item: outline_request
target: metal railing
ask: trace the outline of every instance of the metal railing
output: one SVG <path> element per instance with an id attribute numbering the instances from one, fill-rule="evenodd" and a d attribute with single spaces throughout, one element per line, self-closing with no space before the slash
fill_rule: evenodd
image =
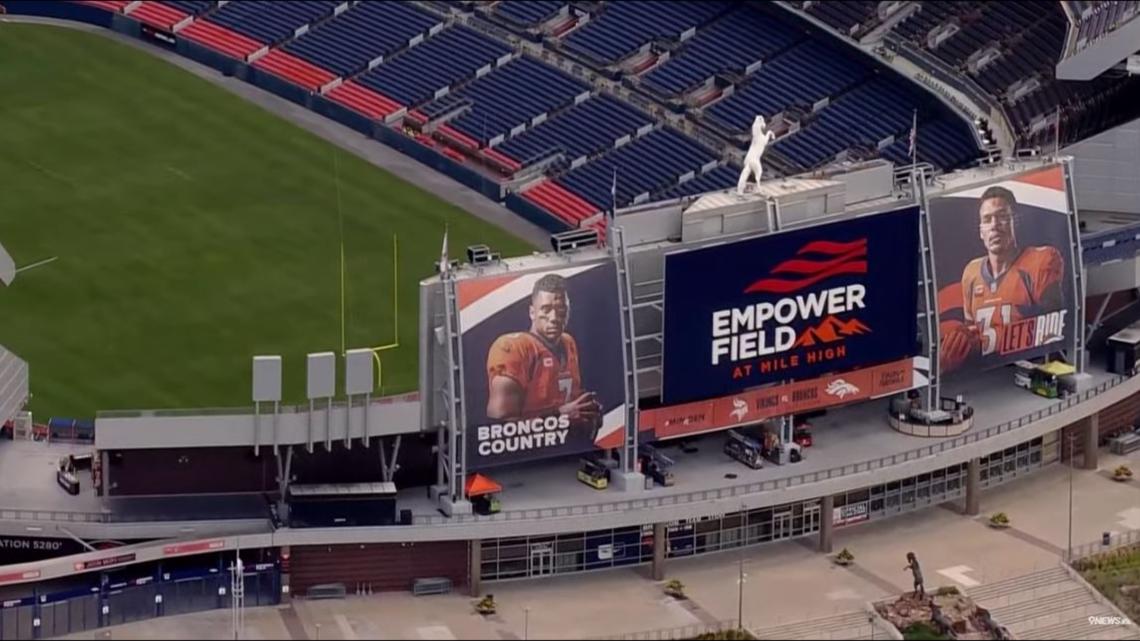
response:
<path id="1" fill-rule="evenodd" d="M 601 636 L 587 638 L 591 640 L 627 640 L 692 639 L 703 634 L 736 629 L 737 625 L 735 618 L 704 624 L 694 624 L 683 626 Z"/>
<path id="2" fill-rule="evenodd" d="M 1132 378 L 1120 375 L 1103 382 L 1096 387 L 1053 404 L 1048 407 L 979 431 L 973 431 L 958 437 L 899 453 L 794 476 L 679 494 L 592 504 L 513 510 L 507 510 L 491 515 L 455 515 L 450 517 L 431 515 L 416 516 L 416 523 L 435 524 L 470 522 L 511 521 L 572 517 L 635 511 L 723 499 L 796 487 L 894 466 L 899 464 L 930 457 L 1018 429 L 1041 419 L 1057 414 L 1094 397 Z"/>
<path id="3" fill-rule="evenodd" d="M 96 413 L 96 419 L 162 417 L 184 417 L 234 415 L 255 415 L 254 406 L 239 406 L 241 407 L 181 409 L 135 410 L 103 410 Z M 373 397 L 370 401 L 370 405 L 377 405 L 419 401 L 418 391 L 391 395 Z M 309 405 L 306 403 L 293 405 L 279 405 L 278 414 L 302 414 L 309 411 Z M 331 406 L 334 410 L 344 408 L 350 403 L 345 399 L 334 399 Z M 330 406 L 324 399 L 315 401 L 313 411 L 324 411 Z M 351 407 L 362 407 L 365 403 L 363 396 L 357 396 L 352 400 Z"/>
<path id="4" fill-rule="evenodd" d="M 1062 412 L 1099 395 L 1130 379 L 1129 375 L 1118 375 L 1101 383 L 1095 387 L 1039 410 L 985 429 L 908 451 L 794 476 L 672 495 L 590 504 L 528 509 L 508 510 L 492 515 L 415 515 L 415 523 L 427 525 L 471 522 L 520 521 L 550 518 L 562 518 L 646 510 L 663 507 L 719 500 L 739 496 L 780 490 L 885 468 L 912 461 L 930 457 L 1018 429 L 1039 420 Z M 0 520 L 27 520 L 113 523 L 126 521 L 109 512 L 79 512 L 52 510 L 6 509 L 0 507 Z"/>
<path id="5" fill-rule="evenodd" d="M 1102 540 L 1087 543 L 1074 547 L 1069 554 L 1070 562 L 1076 561 L 1122 548 L 1140 544 L 1140 529 L 1134 529 L 1110 535 L 1108 545 Z"/>

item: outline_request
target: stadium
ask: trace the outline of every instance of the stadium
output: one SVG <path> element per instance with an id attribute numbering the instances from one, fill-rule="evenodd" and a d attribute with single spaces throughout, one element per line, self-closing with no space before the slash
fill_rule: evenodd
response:
<path id="1" fill-rule="evenodd" d="M 734 628 L 758 638 L 903 638 L 893 600 L 910 584 L 895 575 L 908 545 L 941 566 L 926 575 L 973 599 L 982 614 L 957 628 L 928 606 L 932 629 L 977 638 L 1140 638 L 1129 590 L 1085 570 L 1136 552 L 1140 512 L 1126 482 L 1140 436 L 1138 253 L 1140 244 L 1140 4 L 1133 2 L 599 1 L 0 1 L 0 221 L 0 639 L 139 634 L 313 638 L 327 637 L 684 638 Z M 221 614 L 222 629 L 139 627 Z M 694 597 L 660 602 L 661 582 L 683 576 Z M 583 609 L 560 620 L 550 604 L 580 599 Z M 1003 511 L 1010 504 L 1027 516 L 1012 526 Z"/>

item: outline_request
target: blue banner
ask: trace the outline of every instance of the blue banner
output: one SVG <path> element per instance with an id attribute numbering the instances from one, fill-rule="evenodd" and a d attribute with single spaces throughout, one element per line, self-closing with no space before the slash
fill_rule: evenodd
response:
<path id="1" fill-rule="evenodd" d="M 669 254 L 665 261 L 665 289 L 663 383 L 662 401 L 670 404 L 726 395 L 765 384 L 809 378 L 905 358 L 920 352 L 916 321 L 918 277 L 918 208 L 910 208 Z"/>

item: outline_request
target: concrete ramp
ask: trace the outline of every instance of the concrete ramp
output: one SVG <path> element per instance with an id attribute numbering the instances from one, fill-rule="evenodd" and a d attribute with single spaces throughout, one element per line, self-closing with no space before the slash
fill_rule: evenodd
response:
<path id="1" fill-rule="evenodd" d="M 1 244 L 0 247 L 0 282 L 9 287 L 14 280 L 16 273 L 16 267 L 14 261 Z"/>
<path id="2" fill-rule="evenodd" d="M 28 398 L 29 392 L 29 372 L 27 363 L 0 345 L 0 425 L 12 419 L 22 409 Z"/>

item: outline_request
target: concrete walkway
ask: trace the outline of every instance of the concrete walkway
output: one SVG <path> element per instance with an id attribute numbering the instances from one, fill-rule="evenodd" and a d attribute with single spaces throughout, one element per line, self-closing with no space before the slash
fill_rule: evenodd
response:
<path id="1" fill-rule="evenodd" d="M 963 516 L 950 504 L 867 524 L 835 529 L 835 549 L 848 548 L 856 557 L 854 565 L 840 569 L 814 550 L 814 538 L 749 548 L 743 552 L 745 579 L 742 596 L 737 583 L 741 553 L 736 551 L 669 561 L 667 577 L 681 579 L 690 598 L 684 603 L 665 597 L 660 584 L 647 579 L 647 568 L 627 568 L 545 579 L 486 583 L 483 589 L 494 594 L 501 610 L 489 619 L 473 614 L 471 598 L 460 595 L 413 597 L 409 594 L 385 594 L 334 601 L 299 601 L 281 612 L 295 612 L 307 638 L 336 639 L 376 638 L 413 639 L 487 638 L 491 639 L 590 638 L 678 628 L 736 619 L 739 599 L 746 627 L 765 634 L 781 629 L 791 636 L 871 636 L 862 616 L 864 605 L 910 590 L 910 573 L 904 569 L 906 552 L 915 551 L 923 565 L 928 590 L 955 584 L 998 610 L 1023 597 L 1008 591 L 1027 582 L 1027 576 L 1056 577 L 1068 532 L 1068 467 L 1057 464 L 982 495 L 982 515 L 1002 510 L 1012 518 L 1010 530 L 993 530 L 982 519 Z M 1112 482 L 1104 472 L 1123 462 L 1140 466 L 1140 452 L 1127 459 L 1101 452 L 1101 471 L 1074 471 L 1074 543 L 1098 540 L 1101 532 L 1129 529 L 1140 510 L 1140 486 Z M 1133 627 L 1098 628 L 1075 617 L 1046 621 L 1051 612 L 1005 611 L 1019 631 L 1063 632 L 1075 638 L 1130 637 L 1138 631 Z M 210 612 L 184 617 L 149 621 L 112 630 L 113 639 L 182 638 L 183 619 L 211 621 L 203 638 L 226 638 L 229 633 L 229 612 Z M 248 638 L 300 638 L 300 633 L 288 635 L 282 613 L 269 607 L 247 616 Z M 1029 598 L 1045 597 L 1049 588 L 1038 588 Z M 1072 612 L 1088 606 L 1099 613 L 1101 606 L 1084 603 Z M 92 638 L 90 631 L 73 638 Z M 1078 586 L 1065 584 L 1064 594 Z"/>

